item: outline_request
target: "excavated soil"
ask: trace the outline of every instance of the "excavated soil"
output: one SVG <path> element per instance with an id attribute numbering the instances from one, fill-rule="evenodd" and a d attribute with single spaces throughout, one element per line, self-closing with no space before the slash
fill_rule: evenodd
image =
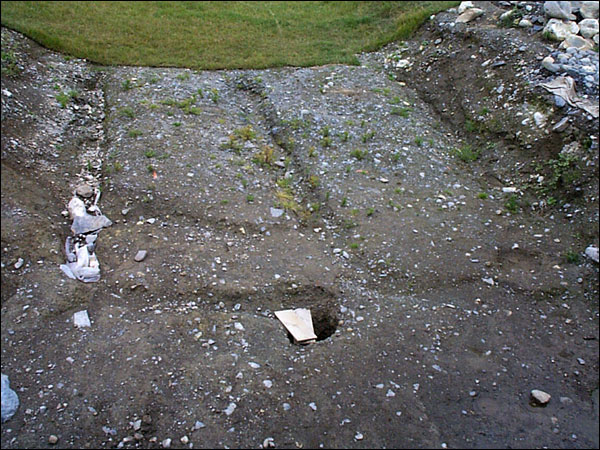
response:
<path id="1" fill-rule="evenodd" d="M 203 72 L 169 68 L 101 67 L 45 50 L 13 31 L 2 28 L 2 51 L 10 51 L 18 63 L 2 76 L 2 366 L 21 402 L 16 415 L 2 426 L 2 448 L 47 448 L 52 434 L 63 448 L 254 447 L 323 448 L 598 448 L 598 265 L 582 255 L 588 244 L 598 245 L 598 129 L 584 113 L 573 109 L 569 129 L 559 134 L 548 130 L 565 112 L 552 107 L 552 98 L 532 82 L 531 71 L 548 45 L 523 30 L 495 28 L 494 16 L 501 10 L 490 3 L 485 18 L 449 32 L 443 26 L 457 14 L 439 13 L 410 41 L 360 56 L 362 65 Z M 114 224 L 100 232 L 96 249 L 102 280 L 87 284 L 67 278 L 60 269 L 71 222 L 64 212 L 76 186 L 83 181 L 101 189 L 100 209 Z M 592 142 L 578 147 L 580 177 L 550 193 L 559 201 L 550 205 L 530 183 L 536 167 L 559 154 L 565 144 Z M 273 314 L 276 310 L 301 307 L 311 308 L 318 342 L 296 345 Z M 483 149 L 478 161 L 464 162 L 452 150 L 468 143 Z M 553 396 L 545 408 L 530 404 L 530 390 L 540 389 Z M 542 106 L 549 120 L 546 130 L 524 119 Z M 388 67 L 389 55 L 396 53 L 412 61 L 410 70 Z M 75 329 L 73 313 L 87 309 L 92 327 Z M 477 132 L 463 125 L 485 106 Z M 502 99 L 489 93 L 501 83 L 512 96 Z M 63 109 L 55 96 L 74 90 Z M 139 249 L 148 251 L 143 262 L 133 260 Z M 509 61 L 506 65 L 481 64 L 487 59 Z"/>

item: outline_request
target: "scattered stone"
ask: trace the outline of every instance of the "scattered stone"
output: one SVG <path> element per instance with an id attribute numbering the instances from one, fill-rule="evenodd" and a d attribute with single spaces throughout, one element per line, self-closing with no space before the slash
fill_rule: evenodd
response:
<path id="1" fill-rule="evenodd" d="M 283 215 L 284 211 L 283 209 L 275 208 L 271 207 L 270 210 L 270 212 L 272 217 L 277 218 Z"/>
<path id="2" fill-rule="evenodd" d="M 262 444 L 262 448 L 274 448 L 275 446 L 274 439 L 271 437 L 269 437 L 265 439 Z"/>
<path id="3" fill-rule="evenodd" d="M 203 422 L 199 421 L 196 421 L 193 428 L 194 432 L 196 430 L 202 429 L 200 428 L 205 428 L 206 426 Z"/>
<path id="4" fill-rule="evenodd" d="M 167 438 L 161 442 L 162 447 L 165 448 L 170 448 L 172 440 L 171 438 Z"/>
<path id="5" fill-rule="evenodd" d="M 227 416 L 230 416 L 234 412 L 237 407 L 237 404 L 232 402 L 228 406 L 224 411 Z"/>
<path id="6" fill-rule="evenodd" d="M 1 374 L 1 419 L 2 423 L 6 422 L 15 414 L 18 408 L 19 404 L 19 400 L 17 395 L 15 391 L 10 388 L 10 382 L 8 376 L 4 374 Z"/>
<path id="7" fill-rule="evenodd" d="M 541 405 L 545 405 L 550 401 L 551 397 L 551 395 L 545 392 L 540 390 L 535 389 L 531 391 L 531 399 L 534 404 Z"/>
<path id="8" fill-rule="evenodd" d="M 189 438 L 186 436 L 184 436 L 180 438 L 181 443 L 185 445 L 187 445 L 189 442 Z"/>
<path id="9" fill-rule="evenodd" d="M 484 10 L 477 8 L 472 8 L 468 9 L 463 13 L 456 19 L 455 23 L 467 23 L 479 17 L 484 14 Z"/>
<path id="10" fill-rule="evenodd" d="M 88 315 L 87 310 L 85 310 L 74 313 L 73 318 L 74 326 L 78 328 L 89 327 L 91 326 L 90 320 Z"/>
<path id="11" fill-rule="evenodd" d="M 16 269 L 20 269 L 23 265 L 24 263 L 24 259 L 22 258 L 18 258 L 17 262 L 14 264 L 14 268 Z"/>
<path id="12" fill-rule="evenodd" d="M 147 255 L 147 251 L 145 250 L 141 250 L 137 252 L 134 258 L 135 261 L 137 262 L 141 262 L 145 259 Z"/>
<path id="13" fill-rule="evenodd" d="M 569 123 L 569 117 L 565 117 L 562 119 L 553 126 L 552 131 L 557 132 L 562 132 L 568 127 Z"/>
<path id="14" fill-rule="evenodd" d="M 522 28 L 530 28 L 533 26 L 532 22 L 527 19 L 524 18 L 519 21 L 518 26 Z"/>
<path id="15" fill-rule="evenodd" d="M 84 198 L 89 198 L 93 196 L 94 192 L 93 188 L 86 183 L 82 183 L 76 187 L 76 194 Z"/>
<path id="16" fill-rule="evenodd" d="M 312 403 L 309 403 L 309 407 L 314 411 L 318 410 L 317 409 L 317 407 L 315 403 L 314 402 L 310 402 Z"/>
<path id="17" fill-rule="evenodd" d="M 588 246 L 585 251 L 585 255 L 597 263 L 599 263 L 599 248 L 594 246 Z"/>
<path id="18" fill-rule="evenodd" d="M 547 119 L 545 115 L 540 112 L 535 112 L 534 115 L 534 120 L 538 128 L 542 128 L 545 126 L 546 122 Z"/>
<path id="19" fill-rule="evenodd" d="M 264 380 L 263 383 L 266 388 L 271 388 L 273 384 L 271 380 Z"/>
<path id="20" fill-rule="evenodd" d="M 545 1 L 543 6 L 545 15 L 552 18 L 562 19 L 569 20 L 575 20 L 576 16 L 572 13 L 571 2 L 567 1 Z"/>
<path id="21" fill-rule="evenodd" d="M 58 441 L 58 437 L 55 435 L 50 435 L 48 439 L 48 443 L 52 445 L 56 444 Z"/>
<path id="22" fill-rule="evenodd" d="M 551 72 L 556 72 L 560 70 L 559 66 L 555 63 L 555 59 L 550 56 L 546 56 L 542 61 L 542 67 Z"/>
<path id="23" fill-rule="evenodd" d="M 362 433 L 358 432 L 355 435 L 355 440 L 362 440 L 364 437 Z"/>

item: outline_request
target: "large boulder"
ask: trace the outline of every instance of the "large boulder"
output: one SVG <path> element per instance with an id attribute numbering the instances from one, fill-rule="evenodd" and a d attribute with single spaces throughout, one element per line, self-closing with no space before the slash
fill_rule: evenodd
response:
<path id="1" fill-rule="evenodd" d="M 572 35 L 576 35 L 579 31 L 579 26 L 574 22 L 564 22 L 561 20 L 553 18 L 548 21 L 544 29 L 544 33 L 548 34 L 550 38 L 561 41 L 565 40 L 568 36 Z"/>
<path id="2" fill-rule="evenodd" d="M 551 18 L 563 19 L 568 20 L 575 20 L 576 16 L 572 12 L 571 2 L 567 1 L 545 1 L 544 4 L 544 9 L 545 15 Z"/>
<path id="3" fill-rule="evenodd" d="M 590 39 L 595 35 L 599 33 L 599 23 L 598 19 L 585 19 L 579 22 L 580 34 L 584 37 Z"/>
<path id="4" fill-rule="evenodd" d="M 583 18 L 599 19 L 599 5 L 598 1 L 583 1 L 580 9 L 580 13 Z"/>
<path id="5" fill-rule="evenodd" d="M 19 404 L 19 400 L 17 394 L 10 387 L 10 383 L 7 375 L 1 373 L 1 419 L 2 423 L 8 421 L 16 412 L 18 408 Z"/>

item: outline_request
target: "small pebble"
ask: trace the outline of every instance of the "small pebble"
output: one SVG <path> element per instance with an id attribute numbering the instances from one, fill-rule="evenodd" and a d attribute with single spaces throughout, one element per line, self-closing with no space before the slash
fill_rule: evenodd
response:
<path id="1" fill-rule="evenodd" d="M 50 435 L 48 439 L 48 443 L 53 445 L 57 443 L 58 441 L 58 437 L 55 435 Z"/>

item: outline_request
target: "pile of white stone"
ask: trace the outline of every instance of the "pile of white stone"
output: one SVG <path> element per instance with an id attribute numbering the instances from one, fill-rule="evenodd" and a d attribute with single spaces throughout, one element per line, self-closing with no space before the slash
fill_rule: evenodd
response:
<path id="1" fill-rule="evenodd" d="M 560 48 L 565 49 L 574 47 L 580 50 L 592 50 L 599 41 L 599 24 L 598 20 L 599 14 L 599 7 L 597 1 L 546 1 L 544 4 L 544 13 L 549 19 L 544 28 L 544 32 L 547 37 L 561 42 Z"/>

